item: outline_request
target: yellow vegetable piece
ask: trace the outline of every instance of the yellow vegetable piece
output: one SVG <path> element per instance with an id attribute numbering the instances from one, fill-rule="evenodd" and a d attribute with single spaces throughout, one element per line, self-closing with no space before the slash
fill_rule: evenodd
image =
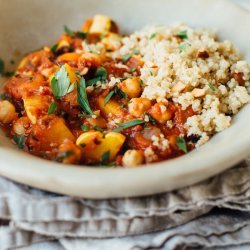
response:
<path id="1" fill-rule="evenodd" d="M 66 125 L 63 119 L 58 117 L 55 117 L 51 122 L 47 130 L 45 131 L 44 136 L 44 140 L 48 142 L 46 143 L 55 143 L 59 145 L 61 144 L 67 139 L 74 142 L 75 138 L 71 132 Z"/>
<path id="2" fill-rule="evenodd" d="M 124 114 L 124 113 L 119 104 L 119 103 L 113 100 L 109 100 L 109 101 L 105 106 L 104 102 L 104 98 L 100 96 L 98 99 L 98 103 L 101 111 L 106 115 L 113 114 L 111 115 L 118 116 L 123 116 Z"/>
<path id="3" fill-rule="evenodd" d="M 27 115 L 32 124 L 36 124 L 38 116 L 40 115 L 42 110 L 47 111 L 48 109 L 48 105 L 50 105 L 46 102 L 47 98 L 43 96 L 31 96 L 23 99 L 24 103 L 24 107 Z"/>
<path id="4" fill-rule="evenodd" d="M 93 22 L 90 28 L 89 33 L 97 33 L 101 34 L 110 30 L 111 26 L 111 19 L 109 17 L 102 15 L 97 15 L 93 17 Z"/>
<path id="5" fill-rule="evenodd" d="M 64 64 L 65 68 L 68 73 L 70 80 L 71 83 L 75 83 L 79 81 L 79 77 L 76 75 L 75 71 L 72 67 L 67 64 Z"/>
<path id="6" fill-rule="evenodd" d="M 81 54 L 74 52 L 70 52 L 72 53 L 65 53 L 61 55 L 56 59 L 59 61 L 74 61 L 74 62 L 78 61 L 78 60 L 81 55 Z"/>
<path id="7" fill-rule="evenodd" d="M 2 100 L 4 101 L 0 101 L 0 122 L 6 123 L 10 123 L 11 122 L 18 117 L 17 112 L 16 114 L 15 106 L 13 104 L 6 100 Z"/>
<path id="8" fill-rule="evenodd" d="M 119 133 L 113 132 L 109 132 L 103 139 L 103 135 L 101 132 L 97 131 L 88 131 L 79 136 L 76 142 L 77 145 L 83 147 L 83 154 L 86 159 L 91 161 L 92 162 L 100 162 L 102 155 L 108 151 L 110 152 L 110 160 L 114 160 L 115 157 L 119 151 L 123 144 L 126 138 L 125 136 Z"/>

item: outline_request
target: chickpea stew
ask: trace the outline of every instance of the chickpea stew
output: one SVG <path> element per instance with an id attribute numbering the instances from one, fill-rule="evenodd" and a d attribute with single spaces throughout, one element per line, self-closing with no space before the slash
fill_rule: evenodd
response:
<path id="1" fill-rule="evenodd" d="M 64 25 L 64 32 L 54 45 L 28 54 L 20 63 L 14 75 L 5 84 L 4 91 L 0 96 L 0 125 L 19 148 L 30 153 L 43 158 L 69 164 L 100 166 L 130 167 L 169 159 L 183 155 L 207 142 L 212 135 L 230 126 L 231 117 L 250 101 L 249 90 L 250 69 L 247 63 L 241 59 L 238 52 L 229 41 L 219 42 L 215 35 L 205 30 L 195 30 L 182 23 L 171 27 L 163 26 L 151 26 L 127 36 L 119 34 L 117 24 L 107 16 L 97 15 L 85 22 L 80 31 L 73 31 Z"/>

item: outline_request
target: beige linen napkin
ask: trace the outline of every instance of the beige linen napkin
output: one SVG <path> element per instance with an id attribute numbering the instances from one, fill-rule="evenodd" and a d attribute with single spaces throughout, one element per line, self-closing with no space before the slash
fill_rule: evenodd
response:
<path id="1" fill-rule="evenodd" d="M 12 249 L 40 242 L 47 242 L 58 239 L 57 247 L 63 246 L 66 250 L 91 249 L 120 249 L 148 249 L 152 248 L 165 249 L 188 249 L 188 247 L 203 246 L 208 247 L 250 243 L 250 192 L 250 164 L 246 161 L 222 174 L 195 185 L 163 194 L 141 198 L 112 199 L 108 200 L 90 200 L 64 196 L 44 192 L 0 178 L 0 219 L 10 221 L 9 225 L 0 227 L 0 249 Z M 151 233 L 160 230 L 165 230 L 159 233 Z M 107 237 L 114 237 L 111 239 L 101 239 Z M 55 249 L 47 246 L 46 249 Z M 120 236 L 128 236 L 123 238 Z"/>

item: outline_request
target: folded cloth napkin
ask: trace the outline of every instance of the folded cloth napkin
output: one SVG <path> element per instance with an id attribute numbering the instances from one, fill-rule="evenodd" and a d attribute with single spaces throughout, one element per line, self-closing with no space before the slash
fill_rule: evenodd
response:
<path id="1" fill-rule="evenodd" d="M 132 198 L 101 200 L 93 200 L 64 196 L 45 192 L 12 182 L 4 178 L 0 178 L 0 218 L 3 224 L 0 228 L 0 249 L 14 249 L 20 247 L 24 249 L 63 249 L 71 250 L 92 249 L 110 250 L 145 249 L 194 249 L 203 247 L 215 249 L 232 245 L 244 245 L 250 243 L 250 158 L 237 166 L 217 176 L 192 186 L 159 195 L 140 198 Z"/>

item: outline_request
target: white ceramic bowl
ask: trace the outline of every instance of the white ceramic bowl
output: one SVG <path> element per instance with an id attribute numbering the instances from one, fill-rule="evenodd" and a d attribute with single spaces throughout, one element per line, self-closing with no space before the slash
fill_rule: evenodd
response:
<path id="1" fill-rule="evenodd" d="M 135 196 L 153 194 L 178 188 L 195 183 L 218 173 L 230 167 L 244 158 L 250 153 L 250 105 L 247 105 L 233 120 L 232 126 L 223 132 L 216 135 L 204 146 L 184 156 L 171 160 L 136 168 L 124 169 L 109 169 L 69 166 L 47 161 L 30 155 L 19 150 L 0 131 L 0 174 L 16 181 L 47 190 L 64 194 L 92 198 L 105 198 Z M 148 24 L 169 24 L 180 21 L 185 22 L 194 27 L 205 27 L 217 30 L 219 35 L 223 39 L 230 39 L 242 52 L 250 63 L 250 37 L 248 33 L 250 29 L 250 13 L 226 1 L 208 0 L 153 0 L 80 0 L 70 1 L 64 0 L 42 1 L 24 0 L 26 1 L 13 0 L 11 1 L 1 1 L 0 16 L 0 55 L 7 62 L 14 57 L 19 60 L 23 56 L 17 52 L 27 52 L 40 47 L 45 44 L 52 44 L 62 31 L 62 26 L 65 24 L 74 29 L 80 28 L 86 18 L 98 13 L 107 14 L 117 21 L 123 32 L 131 32 Z"/>

